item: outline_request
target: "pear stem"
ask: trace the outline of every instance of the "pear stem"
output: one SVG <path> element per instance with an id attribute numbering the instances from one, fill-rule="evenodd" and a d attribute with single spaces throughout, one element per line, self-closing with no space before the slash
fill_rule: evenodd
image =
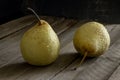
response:
<path id="1" fill-rule="evenodd" d="M 73 69 L 76 70 L 77 70 L 77 69 L 84 61 L 87 56 L 88 53 L 86 51 L 82 59 L 78 65 Z"/>
<path id="2" fill-rule="evenodd" d="M 40 17 L 38 15 L 32 8 L 28 7 L 27 9 L 31 11 L 31 13 L 32 11 L 34 15 L 35 15 L 39 22 L 39 25 L 41 25 Z"/>

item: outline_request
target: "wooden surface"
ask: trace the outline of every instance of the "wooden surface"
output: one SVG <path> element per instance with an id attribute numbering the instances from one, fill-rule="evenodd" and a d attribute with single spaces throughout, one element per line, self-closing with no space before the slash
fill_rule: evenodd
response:
<path id="1" fill-rule="evenodd" d="M 21 54 L 19 46 L 20 41 L 22 36 L 24 32 L 33 26 L 37 21 L 34 16 L 27 16 L 14 20 L 2 25 L 0 25 L 0 80 L 120 80 L 120 76 L 119 78 L 120 72 L 120 36 L 119 38 L 120 30 L 120 26 L 119 24 L 115 24 L 105 25 L 110 34 L 111 40 L 111 44 L 109 50 L 105 52 L 106 53 L 96 58 L 90 58 L 86 59 L 84 63 L 76 70 L 73 70 L 73 69 L 80 61 L 82 57 L 78 55 L 75 49 L 74 48 L 72 41 L 73 35 L 75 31 L 82 23 L 82 21 L 80 21 L 69 19 L 47 16 L 41 16 L 41 18 L 49 22 L 49 23 L 53 28 L 59 37 L 61 45 L 60 55 L 59 56 L 57 60 L 52 64 L 47 66 L 41 67 L 33 66 L 26 63 L 22 57 Z"/>

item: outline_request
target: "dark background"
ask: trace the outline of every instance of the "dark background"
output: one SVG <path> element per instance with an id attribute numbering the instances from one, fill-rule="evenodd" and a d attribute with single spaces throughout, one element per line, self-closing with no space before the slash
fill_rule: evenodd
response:
<path id="1" fill-rule="evenodd" d="M 27 7 L 31 7 L 32 8 L 40 15 L 45 15 L 56 16 L 60 16 L 68 18 L 73 18 L 81 20 L 94 20 L 103 22 L 108 23 L 120 23 L 120 1 L 118 0 L 0 0 L 0 24 L 2 24 L 9 21 L 26 15 L 31 14 L 27 9 Z"/>

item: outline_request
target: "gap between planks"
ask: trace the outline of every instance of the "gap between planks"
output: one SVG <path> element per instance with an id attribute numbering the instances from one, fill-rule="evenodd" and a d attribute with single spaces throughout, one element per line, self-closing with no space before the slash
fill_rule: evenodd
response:
<path id="1" fill-rule="evenodd" d="M 33 16 L 31 15 L 27 15 L 29 16 L 25 16 L 21 18 L 14 20 L 4 24 L 0 25 L 0 39 L 2 39 L 8 36 L 13 34 L 18 31 L 25 28 L 27 26 L 29 26 L 33 24 L 37 23 L 37 19 Z M 60 22 L 65 20 L 66 19 L 62 18 L 55 17 L 49 16 L 50 17 L 46 16 L 40 16 L 41 18 L 45 20 L 50 24 L 57 23 L 55 24 L 62 23 Z"/>
<path id="2" fill-rule="evenodd" d="M 111 76 L 111 78 L 110 76 L 108 80 L 119 80 L 120 78 L 120 64 L 116 69 Z"/>

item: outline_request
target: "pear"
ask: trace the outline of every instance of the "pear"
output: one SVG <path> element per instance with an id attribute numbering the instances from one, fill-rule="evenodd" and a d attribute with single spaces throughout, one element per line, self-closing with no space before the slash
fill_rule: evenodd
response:
<path id="1" fill-rule="evenodd" d="M 100 23 L 96 22 L 92 21 L 94 22 L 88 22 L 84 24 L 78 28 L 74 35 L 73 42 L 75 48 L 82 56 L 83 54 L 83 58 L 80 64 L 83 62 L 86 56 L 91 57 L 96 57 L 101 55 L 109 48 L 110 42 L 110 37 L 108 32 L 106 28 Z"/>
<path id="2" fill-rule="evenodd" d="M 40 18 L 38 18 L 38 14 L 37 16 L 36 14 L 33 9 L 29 8 L 27 9 L 31 10 L 36 15 L 39 20 L 40 21 L 27 31 L 25 32 L 21 40 L 20 44 L 21 52 L 23 57 L 28 63 L 33 65 L 42 66 L 50 64 L 54 62 L 57 58 L 59 54 L 60 47 L 60 43 L 57 35 L 48 23 L 49 22 L 47 22 L 44 20 L 40 20 Z"/>

